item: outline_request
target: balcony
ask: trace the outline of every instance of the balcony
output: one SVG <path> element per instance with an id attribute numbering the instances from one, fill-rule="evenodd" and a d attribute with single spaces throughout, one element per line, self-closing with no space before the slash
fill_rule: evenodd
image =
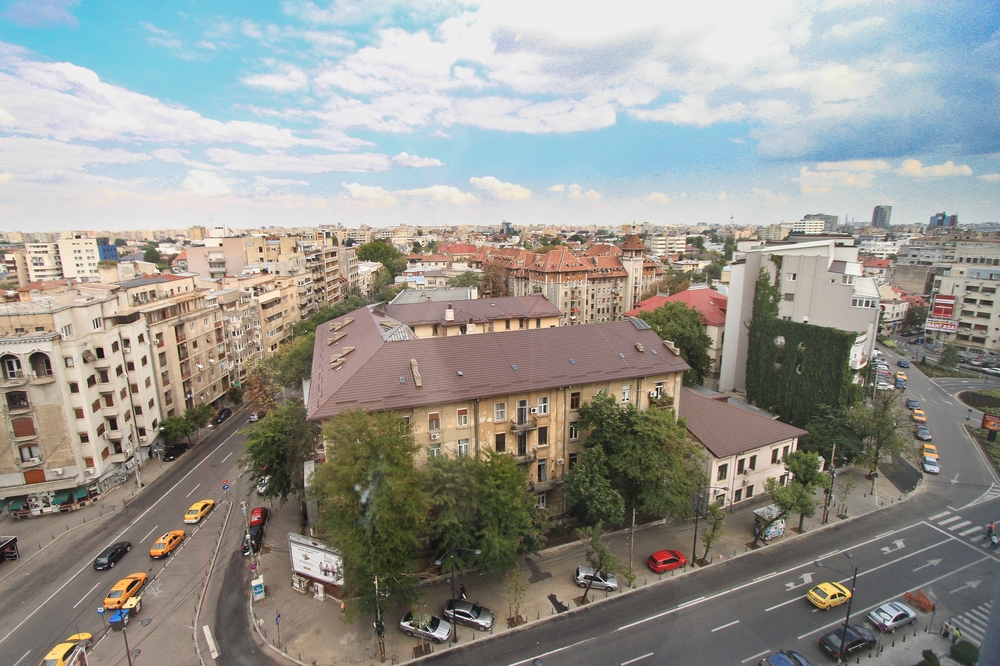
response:
<path id="1" fill-rule="evenodd" d="M 43 371 L 30 373 L 29 378 L 30 382 L 36 385 L 54 382 L 55 378 L 51 369 L 48 369 Z"/>
<path id="2" fill-rule="evenodd" d="M 532 491 L 538 493 L 548 491 L 553 489 L 558 485 L 559 481 L 557 477 L 551 477 L 546 480 L 537 482 L 533 481 L 528 481 Z"/>
<path id="3" fill-rule="evenodd" d="M 522 455 L 514 455 L 515 459 L 518 464 L 524 464 L 532 462 L 536 460 L 537 454 L 536 450 L 528 451 Z"/>
<path id="4" fill-rule="evenodd" d="M 187 338 L 184 334 L 179 333 L 177 334 L 176 335 L 176 341 L 178 344 L 186 342 Z"/>
<path id="5" fill-rule="evenodd" d="M 25 384 L 29 378 L 23 370 L 13 370 L 9 371 L 5 370 L 3 373 L 2 382 L 0 385 L 7 387 L 12 386 L 17 386 Z"/>
<path id="6" fill-rule="evenodd" d="M 516 421 L 511 423 L 510 428 L 510 432 L 517 434 L 538 429 L 537 420 L 534 416 L 528 419 L 523 421 Z"/>

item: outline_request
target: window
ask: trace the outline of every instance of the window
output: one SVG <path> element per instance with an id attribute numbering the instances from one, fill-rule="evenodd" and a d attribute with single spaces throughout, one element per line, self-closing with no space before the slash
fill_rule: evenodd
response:
<path id="1" fill-rule="evenodd" d="M 752 485 L 748 485 L 745 490 L 746 490 L 746 499 L 749 499 L 753 497 L 754 491 L 754 486 Z"/>
<path id="2" fill-rule="evenodd" d="M 457 448 L 459 456 L 464 456 L 468 455 L 469 449 L 469 438 L 459 439 Z"/>
<path id="3" fill-rule="evenodd" d="M 541 318 L 536 318 L 536 329 L 539 328 L 541 328 Z"/>
<path id="4" fill-rule="evenodd" d="M 14 438 L 32 437 L 37 435 L 33 419 L 29 416 L 28 417 L 11 419 L 10 423 Z"/>
<path id="5" fill-rule="evenodd" d="M 577 428 L 575 423 L 571 423 L 569 427 L 569 436 L 570 440 L 575 440 L 579 438 L 579 432 Z"/>
<path id="6" fill-rule="evenodd" d="M 147 365 L 148 361 L 146 356 L 144 354 L 141 359 L 141 364 L 144 368 Z"/>
<path id="7" fill-rule="evenodd" d="M 544 493 L 536 495 L 537 498 L 536 507 L 540 509 L 545 509 L 546 505 L 546 497 Z"/>
<path id="8" fill-rule="evenodd" d="M 439 443 L 435 443 L 430 445 L 428 453 L 430 458 L 435 458 L 439 456 L 441 448 Z"/>
<path id="9" fill-rule="evenodd" d="M 756 455 L 752 455 L 749 459 L 749 471 L 750 469 L 752 471 L 756 469 L 756 465 L 757 457 Z"/>
<path id="10" fill-rule="evenodd" d="M 440 417 L 439 413 L 428 413 L 428 430 L 440 430 Z"/>
<path id="11" fill-rule="evenodd" d="M 456 423 L 458 427 L 467 427 L 469 423 L 468 410 L 467 408 L 457 409 Z"/>
<path id="12" fill-rule="evenodd" d="M 624 385 L 622 388 L 622 402 L 629 402 L 631 398 L 631 385 Z"/>
<path id="13" fill-rule="evenodd" d="M 100 318 L 96 318 L 92 320 L 92 326 L 94 330 L 100 330 L 102 327 L 102 321 Z"/>
<path id="14" fill-rule="evenodd" d="M 100 410 L 101 406 L 100 399 L 96 399 L 92 404 L 92 412 L 96 413 Z"/>
<path id="15" fill-rule="evenodd" d="M 106 358 L 105 351 L 103 347 L 96 347 L 95 349 L 95 353 L 98 359 L 102 359 Z"/>
<path id="16" fill-rule="evenodd" d="M 107 419 L 108 425 L 109 430 L 119 430 L 119 426 L 117 418 L 111 417 Z"/>
<path id="17" fill-rule="evenodd" d="M 144 382 L 144 386 L 147 388 L 150 388 L 151 386 L 151 378 L 149 377 L 147 377 Z"/>
<path id="18" fill-rule="evenodd" d="M 85 417 L 84 411 L 83 408 L 82 408 L 76 407 L 78 408 L 74 408 L 74 412 L 76 420 L 77 419 L 84 419 Z"/>
<path id="19" fill-rule="evenodd" d="M 505 320 L 505 330 L 510 330 L 511 328 L 511 322 L 508 318 L 508 320 Z"/>
<path id="20" fill-rule="evenodd" d="M 134 407 L 134 411 L 137 416 L 142 415 L 143 411 L 143 409 L 141 405 L 137 405 Z"/>
<path id="21" fill-rule="evenodd" d="M 28 408 L 29 406 L 28 396 L 26 392 L 22 391 L 14 391 L 6 394 L 6 401 L 8 409 L 14 410 L 19 409 Z"/>
<path id="22" fill-rule="evenodd" d="M 104 423 L 102 423 L 98 425 L 96 431 L 98 437 L 103 436 L 106 431 L 106 427 Z"/>
<path id="23" fill-rule="evenodd" d="M 114 399 L 113 394 L 101 394 L 104 401 L 105 406 L 109 407 L 113 407 L 115 403 Z"/>
<path id="24" fill-rule="evenodd" d="M 116 368 L 116 376 L 120 376 L 124 373 L 124 369 L 122 365 L 118 365 Z"/>
<path id="25" fill-rule="evenodd" d="M 527 319 L 525 318 L 520 318 L 519 321 L 519 329 L 526 329 L 527 327 Z"/>
<path id="26" fill-rule="evenodd" d="M 739 502 L 742 500 L 742 489 L 736 489 L 733 496 L 733 501 L 734 503 Z"/>
<path id="27" fill-rule="evenodd" d="M 147 437 L 146 436 L 146 429 L 142 427 L 140 427 L 136 430 L 138 430 L 138 435 L 143 438 Z"/>
<path id="28" fill-rule="evenodd" d="M 119 348 L 119 344 L 118 341 L 113 341 L 111 346 L 112 352 L 118 352 Z"/>
<path id="29" fill-rule="evenodd" d="M 572 470 L 578 461 L 579 453 L 570 453 L 568 457 L 568 470 Z"/>
<path id="30" fill-rule="evenodd" d="M 786 276 L 786 281 L 793 282 L 797 280 L 797 274 L 795 273 L 787 273 Z"/>
<path id="31" fill-rule="evenodd" d="M 27 444 L 19 447 L 19 453 L 22 463 L 27 463 L 32 462 L 32 460 L 38 461 L 40 458 L 40 447 L 36 444 Z"/>
<path id="32" fill-rule="evenodd" d="M 89 433 L 85 432 L 80 432 L 82 433 L 78 433 L 79 439 L 81 444 L 88 443 L 89 443 L 90 439 L 89 438 Z"/>
<path id="33" fill-rule="evenodd" d="M 789 302 L 794 301 L 794 293 L 784 293 L 783 298 L 784 301 L 788 301 Z"/>
<path id="34" fill-rule="evenodd" d="M 71 382 L 69 383 L 69 387 L 70 393 L 76 394 L 75 393 L 80 393 L 79 385 L 77 382 Z"/>
<path id="35" fill-rule="evenodd" d="M 64 361 L 65 367 L 69 368 L 74 367 L 75 363 L 74 364 L 74 359 L 71 357 L 64 357 Z"/>
<path id="36" fill-rule="evenodd" d="M 549 415 L 549 397 L 539 397 L 537 405 L 537 414 L 542 415 Z"/>
<path id="37" fill-rule="evenodd" d="M 518 400 L 516 403 L 516 424 L 526 424 L 528 421 L 528 416 L 529 412 L 527 400 Z"/>
<path id="38" fill-rule="evenodd" d="M 854 275 L 843 275 L 842 277 L 841 284 L 846 285 L 850 285 L 854 284 Z"/>
<path id="39" fill-rule="evenodd" d="M 104 370 L 98 370 L 98 378 L 100 383 L 109 383 L 110 380 L 108 372 Z"/>
<path id="40" fill-rule="evenodd" d="M 538 428 L 537 438 L 538 436 L 538 446 L 548 446 L 548 426 L 542 426 Z"/>
<path id="41" fill-rule="evenodd" d="M 73 329 L 72 324 L 68 324 L 60 327 L 60 333 L 63 339 L 71 338 L 73 334 Z"/>
<path id="42" fill-rule="evenodd" d="M 772 450 L 771 457 L 771 464 L 777 464 L 779 461 L 779 457 L 780 449 L 777 449 L 777 448 Z"/>
<path id="43" fill-rule="evenodd" d="M 543 482 L 547 481 L 547 460 L 540 460 L 537 464 L 538 481 Z"/>
<path id="44" fill-rule="evenodd" d="M 496 452 L 500 453 L 504 453 L 506 450 L 505 433 L 497 433 L 495 436 L 495 448 Z"/>
<path id="45" fill-rule="evenodd" d="M 122 388 L 119 393 L 121 401 L 122 400 L 123 400 L 127 397 L 128 393 L 126 389 Z"/>
<path id="46" fill-rule="evenodd" d="M 873 309 L 877 307 L 877 299 L 861 298 L 854 297 L 852 300 L 851 306 L 861 308 L 871 308 Z"/>
<path id="47" fill-rule="evenodd" d="M 130 384 L 130 390 L 132 394 L 136 394 L 139 392 L 139 388 L 137 384 Z"/>
<path id="48" fill-rule="evenodd" d="M 96 375 L 92 375 L 88 377 L 87 382 L 88 387 L 94 387 L 96 384 Z"/>
<path id="49" fill-rule="evenodd" d="M 740 458 L 737 463 L 737 474 L 743 474 L 746 468 L 745 463 L 746 465 L 746 458 Z"/>
<path id="50" fill-rule="evenodd" d="M 728 477 L 728 464 L 720 464 L 717 469 L 717 481 L 725 481 Z"/>
<path id="51" fill-rule="evenodd" d="M 570 408 L 574 410 L 579 409 L 580 405 L 580 396 L 581 396 L 580 392 L 572 392 L 570 398 Z"/>
<path id="52" fill-rule="evenodd" d="M 787 445 L 783 447 L 782 452 L 782 458 L 784 458 L 788 456 L 790 448 L 791 447 Z"/>
<path id="53" fill-rule="evenodd" d="M 500 403 L 494 403 L 494 420 L 497 422 L 502 422 L 506 420 L 506 405 L 505 401 Z"/>

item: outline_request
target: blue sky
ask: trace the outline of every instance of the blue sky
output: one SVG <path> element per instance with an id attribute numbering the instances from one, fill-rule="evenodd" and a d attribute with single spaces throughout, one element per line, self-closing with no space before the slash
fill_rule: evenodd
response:
<path id="1" fill-rule="evenodd" d="M 615 225 L 635 221 L 658 223 L 772 223 L 818 212 L 869 219 L 873 205 L 891 204 L 894 223 L 923 223 L 935 212 L 958 213 L 962 222 L 1000 221 L 1000 7 L 994 2 L 771 0 L 764 2 L 451 2 L 411 1 L 144 2 L 69 0 L 0 0 L 0 229 L 142 228 L 213 223 L 242 227 L 342 223 L 346 225 L 551 223 Z"/>

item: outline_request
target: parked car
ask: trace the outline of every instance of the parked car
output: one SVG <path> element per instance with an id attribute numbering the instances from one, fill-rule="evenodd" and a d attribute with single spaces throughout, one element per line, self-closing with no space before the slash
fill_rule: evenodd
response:
<path id="1" fill-rule="evenodd" d="M 793 651 L 787 651 L 783 650 L 779 652 L 764 658 L 759 662 L 759 666 L 810 666 L 809 662 L 800 653 Z"/>
<path id="2" fill-rule="evenodd" d="M 224 408 L 219 410 L 212 423 L 215 425 L 219 425 L 232 416 L 232 410 L 229 408 Z"/>
<path id="3" fill-rule="evenodd" d="M 902 368 L 909 368 L 910 364 L 908 360 L 904 359 L 900 359 L 897 361 L 897 365 Z"/>
<path id="4" fill-rule="evenodd" d="M 266 411 L 260 410 L 262 411 L 257 411 L 249 413 L 249 422 L 253 423 L 258 421 L 266 416 Z"/>
<path id="5" fill-rule="evenodd" d="M 910 340 L 909 339 L 908 344 L 913 345 L 917 344 L 921 342 L 921 338 L 914 338 Z"/>
<path id="6" fill-rule="evenodd" d="M 909 624 L 915 621 L 917 617 L 915 611 L 908 606 L 898 602 L 891 602 L 882 605 L 874 609 L 868 614 L 868 618 L 871 623 L 882 632 L 893 632 L 898 628 Z"/>
<path id="7" fill-rule="evenodd" d="M 131 574 L 114 585 L 109 592 L 103 603 L 105 609 L 115 610 L 121 608 L 124 603 L 139 592 L 146 582 L 148 578 L 148 574 L 141 572 Z"/>
<path id="8" fill-rule="evenodd" d="M 184 530 L 175 530 L 162 534 L 154 543 L 150 550 L 150 557 L 154 559 L 159 559 L 167 556 L 177 548 L 185 536 Z"/>
<path id="9" fill-rule="evenodd" d="M 176 443 L 169 444 L 164 447 L 162 458 L 165 461 L 172 461 L 188 450 L 188 444 L 185 442 L 174 442 Z"/>
<path id="10" fill-rule="evenodd" d="M 992 367 L 984 367 L 981 369 L 981 373 L 993 376 L 1000 376 L 1000 368 Z"/>
<path id="11" fill-rule="evenodd" d="M 836 582 L 824 582 L 814 587 L 807 593 L 806 598 L 817 607 L 824 610 L 829 610 L 829 609 L 847 602 L 851 597 L 851 592 L 841 584 Z"/>
<path id="12" fill-rule="evenodd" d="M 894 386 L 884 381 L 879 381 L 876 386 L 877 390 L 893 390 Z"/>
<path id="13" fill-rule="evenodd" d="M 444 615 L 447 620 L 454 623 L 473 627 L 481 631 L 488 631 L 492 628 L 494 621 L 494 615 L 492 611 L 474 603 L 464 600 L 449 600 L 444 609 Z"/>
<path id="14" fill-rule="evenodd" d="M 127 541 L 122 541 L 111 545 L 100 553 L 95 560 L 93 566 L 95 570 L 101 570 L 113 568 L 118 561 L 128 552 L 131 550 L 131 543 Z"/>
<path id="15" fill-rule="evenodd" d="M 935 445 L 924 443 L 922 449 L 922 457 L 930 457 L 936 459 L 940 458 L 938 452 Z"/>
<path id="16" fill-rule="evenodd" d="M 925 456 L 922 460 L 922 468 L 925 473 L 934 474 L 940 474 L 940 467 L 939 462 L 937 459 Z"/>
<path id="17" fill-rule="evenodd" d="M 932 441 L 932 435 L 930 429 L 925 425 L 918 425 L 916 429 L 915 435 L 919 440 L 924 441 Z"/>
<path id="18" fill-rule="evenodd" d="M 919 401 L 914 398 L 908 398 L 906 401 L 906 405 L 909 409 L 913 410 L 917 409 L 921 409 L 921 405 L 920 405 Z"/>
<path id="19" fill-rule="evenodd" d="M 659 574 L 685 566 L 687 562 L 685 555 L 676 550 L 662 550 L 654 553 L 649 556 L 647 563 L 653 571 Z"/>
<path id="20" fill-rule="evenodd" d="M 411 610 L 405 614 L 400 621 L 399 627 L 406 635 L 411 637 L 418 636 L 438 644 L 446 641 L 450 638 L 452 629 L 451 624 L 435 616 L 430 616 L 429 621 L 425 624 L 418 624 L 414 622 L 413 614 Z"/>
<path id="21" fill-rule="evenodd" d="M 184 523 L 189 524 L 196 524 L 214 507 L 215 501 L 209 499 L 199 501 L 193 504 L 185 514 L 184 519 Z"/>
<path id="22" fill-rule="evenodd" d="M 249 519 L 249 525 L 252 527 L 259 525 L 264 525 L 267 521 L 269 513 L 268 509 L 265 507 L 256 507 L 251 512 Z"/>
<path id="23" fill-rule="evenodd" d="M 968 364 L 974 366 L 978 367 L 983 365 L 983 361 L 980 359 L 976 358 L 968 361 Z"/>
<path id="24" fill-rule="evenodd" d="M 911 413 L 911 417 L 914 422 L 921 423 L 926 423 L 927 419 L 926 415 L 922 409 L 913 409 Z"/>
<path id="25" fill-rule="evenodd" d="M 88 633 L 79 633 L 70 636 L 61 643 L 52 648 L 41 662 L 41 666 L 64 666 L 69 663 L 76 650 L 81 649 L 86 650 L 86 647 L 91 644 L 93 636 Z M 77 663 L 74 659 L 73 663 Z"/>
<path id="26" fill-rule="evenodd" d="M 853 624 L 847 626 L 845 635 L 845 627 L 841 625 L 818 641 L 820 646 L 827 654 L 837 659 L 841 658 L 841 646 L 843 642 L 843 655 L 848 656 L 861 650 L 874 648 L 876 641 L 874 635 L 862 625 Z"/>
<path id="27" fill-rule="evenodd" d="M 241 547 L 241 551 L 244 556 L 250 555 L 251 551 L 255 553 L 259 552 L 261 548 L 264 535 L 264 525 L 262 524 L 250 528 L 249 533 L 244 535 Z"/>
<path id="28" fill-rule="evenodd" d="M 578 567 L 575 572 L 574 580 L 579 587 L 584 588 L 590 587 L 597 589 L 603 589 L 607 591 L 613 591 L 618 588 L 618 582 L 614 574 L 602 572 L 595 573 L 594 569 L 590 567 Z"/>
<path id="29" fill-rule="evenodd" d="M 902 332 L 901 336 L 904 337 L 911 337 L 917 334 L 915 331 L 909 330 L 907 331 Z"/>

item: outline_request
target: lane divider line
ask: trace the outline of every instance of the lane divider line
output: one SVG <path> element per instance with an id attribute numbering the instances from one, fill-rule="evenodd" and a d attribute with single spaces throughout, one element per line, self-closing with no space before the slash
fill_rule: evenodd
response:
<path id="1" fill-rule="evenodd" d="M 655 653 L 651 652 L 646 654 L 621 663 L 621 666 L 627 666 L 629 665 L 645 659 L 654 655 Z"/>
<path id="2" fill-rule="evenodd" d="M 735 625 L 740 623 L 740 620 L 736 620 L 726 624 L 715 628 L 711 630 L 711 634 L 721 630 Z"/>
<path id="3" fill-rule="evenodd" d="M 102 583 L 97 583 L 71 608 L 75 609 L 82 603 L 87 599 L 87 597 Z"/>

